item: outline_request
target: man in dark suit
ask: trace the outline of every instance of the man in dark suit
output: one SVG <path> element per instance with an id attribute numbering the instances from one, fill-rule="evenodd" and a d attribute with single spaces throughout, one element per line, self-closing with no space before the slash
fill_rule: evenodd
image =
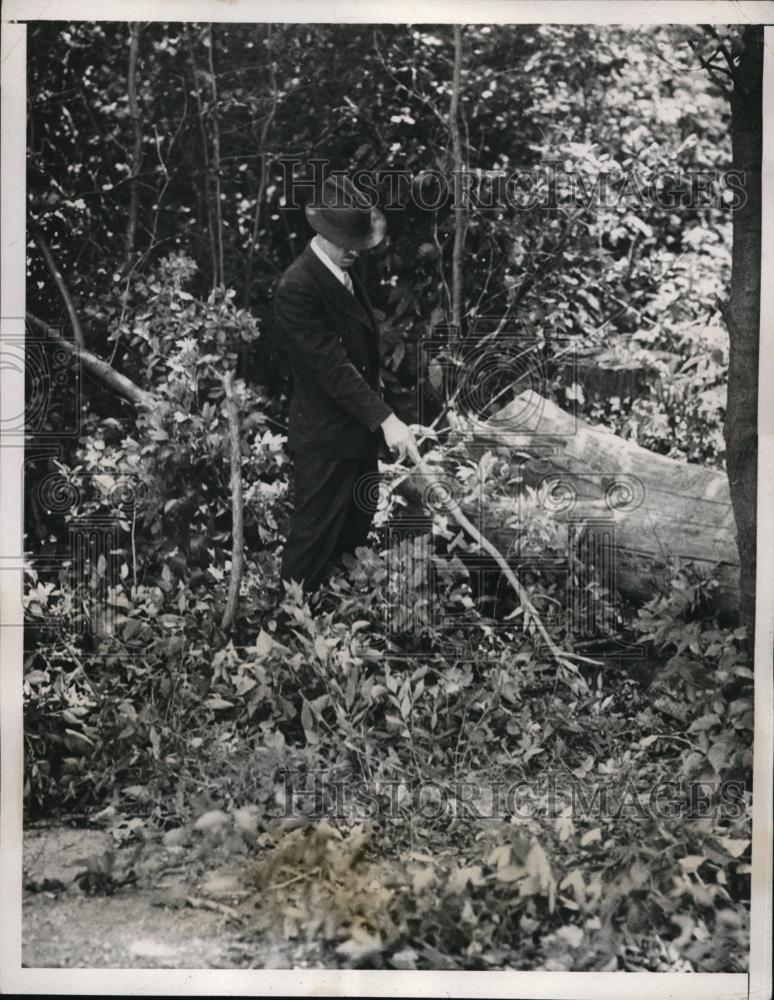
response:
<path id="1" fill-rule="evenodd" d="M 283 581 L 296 580 L 308 591 L 316 589 L 329 562 L 365 543 L 375 510 L 377 455 L 382 440 L 402 456 L 414 443 L 412 433 L 381 398 L 379 329 L 363 284 L 348 271 L 360 254 L 380 243 L 387 228 L 384 217 L 346 177 L 331 177 L 324 183 L 319 201 L 306 207 L 306 217 L 317 234 L 281 278 L 274 299 L 278 335 L 286 350 L 293 383 L 287 443 L 293 457 L 294 507 L 280 572 Z"/>

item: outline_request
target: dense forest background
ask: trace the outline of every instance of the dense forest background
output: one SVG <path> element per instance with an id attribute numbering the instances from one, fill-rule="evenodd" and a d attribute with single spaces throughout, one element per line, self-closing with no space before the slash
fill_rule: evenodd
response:
<path id="1" fill-rule="evenodd" d="M 736 28 L 575 26 L 88 24 L 35 23 L 28 28 L 28 320 L 63 375 L 33 428 L 27 460 L 28 658 L 25 673 L 28 816 L 56 808 L 101 817 L 118 841 L 149 845 L 148 874 L 173 831 L 181 842 L 234 823 L 208 850 L 243 852 L 262 836 L 261 878 L 285 878 L 310 850 L 322 875 L 281 917 L 302 937 L 322 906 L 329 961 L 429 968 L 743 969 L 746 949 L 752 701 L 744 627 L 712 615 L 709 581 L 677 565 L 671 586 L 640 608 L 628 607 L 579 569 L 578 582 L 604 641 L 644 651 L 644 658 L 608 654 L 603 669 L 558 666 L 532 631 L 505 624 L 517 611 L 505 598 L 471 589 L 457 533 L 435 518 L 437 600 L 462 616 L 455 636 L 440 636 L 424 606 L 427 582 L 409 553 L 379 539 L 328 584 L 310 611 L 298 593 L 279 594 L 277 572 L 290 498 L 284 432 L 288 386 L 270 312 L 276 280 L 312 235 L 295 191 L 328 169 L 371 176 L 388 221 L 389 239 L 364 260 L 364 277 L 383 327 L 385 395 L 404 420 L 439 421 L 442 461 L 533 551 L 550 554 L 559 546 L 556 525 L 534 505 L 515 521 L 509 465 L 489 452 L 476 463 L 456 448 L 445 372 L 491 354 L 480 417 L 524 387 L 500 342 L 525 335 L 540 343 L 540 392 L 566 409 L 665 456 L 724 470 L 733 212 L 740 199 L 733 173 L 728 85 L 743 40 Z M 426 781 L 537 781 L 553 770 L 573 780 L 613 783 L 617 797 L 665 781 L 737 787 L 732 808 L 701 818 L 643 816 L 630 804 L 615 817 L 579 818 L 568 804 L 546 818 L 536 791 L 528 821 L 456 819 L 453 845 L 442 820 L 410 811 L 412 790 Z M 291 842 L 277 834 L 270 817 L 288 805 L 281 769 L 306 777 L 322 769 L 342 780 L 398 783 L 397 806 L 372 829 L 310 825 Z M 236 608 L 231 594 L 235 408 L 239 415 L 239 473 L 244 493 L 244 569 Z M 486 208 L 499 172 L 519 177 L 517 206 Z M 460 206 L 437 179 L 474 175 L 476 196 Z M 403 873 L 374 895 L 375 863 L 363 845 Z M 408 578 L 412 626 L 403 627 L 387 614 Z M 558 604 L 556 583 L 549 571 L 530 580 L 530 592 Z M 349 897 L 331 908 L 343 867 L 355 873 Z M 74 549 L 72 540 L 85 523 L 101 540 Z M 270 934 L 277 914 L 265 905 L 259 931 Z"/>

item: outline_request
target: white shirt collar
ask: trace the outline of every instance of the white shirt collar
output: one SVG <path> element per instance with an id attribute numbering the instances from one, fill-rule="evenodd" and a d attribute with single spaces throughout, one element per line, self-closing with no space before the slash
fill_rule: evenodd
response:
<path id="1" fill-rule="evenodd" d="M 316 255 L 322 262 L 340 282 L 345 287 L 347 287 L 346 276 L 344 270 L 334 263 L 331 259 L 318 243 L 318 238 L 315 236 L 311 241 L 311 248 Z"/>

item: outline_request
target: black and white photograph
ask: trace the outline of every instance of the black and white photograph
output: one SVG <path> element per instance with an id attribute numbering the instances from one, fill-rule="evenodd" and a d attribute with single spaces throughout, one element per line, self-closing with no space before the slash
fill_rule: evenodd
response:
<path id="1" fill-rule="evenodd" d="M 716 998 L 771 997 L 774 458 L 773 142 L 774 3 L 529 3 L 269 5 L 243 2 L 15 3 L 4 6 L 2 29 L 2 329 L 0 335 L 0 613 L 2 785 L 0 989 L 10 993 Z"/>

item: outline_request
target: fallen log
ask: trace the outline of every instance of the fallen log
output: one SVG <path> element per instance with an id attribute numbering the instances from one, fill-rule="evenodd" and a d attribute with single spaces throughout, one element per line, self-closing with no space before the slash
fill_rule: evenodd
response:
<path id="1" fill-rule="evenodd" d="M 457 424 L 469 455 L 476 458 L 488 450 L 504 451 L 518 468 L 521 481 L 535 490 L 539 504 L 569 528 L 569 540 L 594 539 L 599 564 L 605 566 L 605 584 L 633 603 L 641 603 L 667 588 L 677 569 L 689 566 L 718 580 L 719 587 L 712 594 L 712 609 L 730 618 L 739 613 L 739 561 L 734 520 L 727 478 L 723 472 L 667 458 L 567 413 L 552 402 L 528 390 L 486 421 L 458 417 Z M 479 512 L 488 535 L 501 551 L 513 553 L 511 531 L 488 521 L 486 509 Z M 407 485 L 407 496 L 421 494 L 427 488 L 416 474 Z"/>

